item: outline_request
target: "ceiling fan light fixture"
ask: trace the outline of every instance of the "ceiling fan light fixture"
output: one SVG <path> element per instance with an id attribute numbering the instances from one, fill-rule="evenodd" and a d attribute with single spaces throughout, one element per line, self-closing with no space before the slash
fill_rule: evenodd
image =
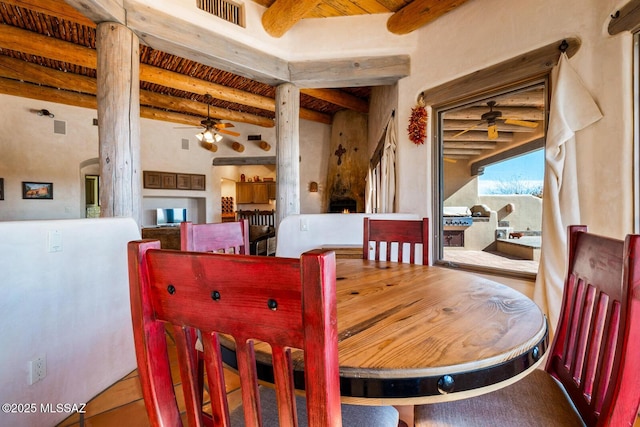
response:
<path id="1" fill-rule="evenodd" d="M 223 137 L 215 132 L 210 128 L 208 128 L 203 131 L 197 134 L 196 137 L 200 142 L 205 142 L 210 143 L 219 142 L 221 141 Z"/>
<path id="2" fill-rule="evenodd" d="M 488 139 L 491 140 L 496 140 L 498 137 L 498 128 L 495 122 L 491 123 L 489 123 L 488 130 Z"/>

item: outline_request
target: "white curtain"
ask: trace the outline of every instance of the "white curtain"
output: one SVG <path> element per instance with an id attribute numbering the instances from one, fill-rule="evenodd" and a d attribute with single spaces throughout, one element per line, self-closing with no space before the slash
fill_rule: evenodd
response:
<path id="1" fill-rule="evenodd" d="M 395 204 L 396 182 L 395 163 L 397 140 L 395 121 L 395 114 L 392 114 L 386 128 L 385 138 L 381 160 L 380 186 L 379 193 L 379 208 L 378 212 L 385 213 L 394 212 Z"/>
<path id="2" fill-rule="evenodd" d="M 558 321 L 566 272 L 567 244 L 566 234 L 567 226 L 581 223 L 578 196 L 578 183 L 576 171 L 576 140 L 575 133 L 599 120 L 602 116 L 600 110 L 577 74 L 570 64 L 566 54 L 562 52 L 558 65 L 553 69 L 549 125 L 546 139 L 542 226 L 542 240 L 540 264 L 534 291 L 534 300 L 547 315 L 553 332 Z"/>

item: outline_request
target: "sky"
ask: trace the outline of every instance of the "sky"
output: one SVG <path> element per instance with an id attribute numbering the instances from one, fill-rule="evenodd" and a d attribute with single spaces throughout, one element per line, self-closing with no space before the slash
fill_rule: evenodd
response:
<path id="1" fill-rule="evenodd" d="M 544 150 L 540 149 L 535 151 L 509 160 L 485 167 L 484 172 L 479 178 L 479 190 L 480 194 L 487 194 L 498 183 L 503 183 L 513 181 L 518 181 L 529 186 L 542 186 L 544 174 Z"/>

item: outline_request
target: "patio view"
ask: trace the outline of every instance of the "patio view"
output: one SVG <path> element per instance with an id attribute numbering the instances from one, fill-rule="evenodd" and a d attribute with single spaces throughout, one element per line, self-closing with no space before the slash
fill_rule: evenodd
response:
<path id="1" fill-rule="evenodd" d="M 482 266 L 494 269 L 536 274 L 540 255 L 544 154 L 544 150 L 538 150 L 518 157 L 511 158 L 497 164 L 486 167 L 484 173 L 471 181 L 452 194 L 444 201 L 443 214 L 443 261 L 459 265 Z M 447 171 L 447 162 L 445 162 L 445 178 Z"/>

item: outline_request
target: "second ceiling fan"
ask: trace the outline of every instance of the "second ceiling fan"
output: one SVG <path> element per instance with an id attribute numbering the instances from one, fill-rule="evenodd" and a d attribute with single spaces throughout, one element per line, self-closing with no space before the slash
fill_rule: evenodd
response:
<path id="1" fill-rule="evenodd" d="M 539 124 L 536 122 L 516 119 L 508 118 L 502 118 L 502 112 L 494 109 L 497 101 L 488 101 L 487 104 L 490 110 L 481 115 L 481 121 L 470 127 L 454 135 L 452 138 L 455 138 L 464 134 L 472 130 L 485 123 L 487 124 L 487 138 L 490 140 L 494 140 L 498 138 L 498 130 L 497 121 L 501 120 L 506 124 L 521 126 L 531 128 L 536 128 Z"/>

